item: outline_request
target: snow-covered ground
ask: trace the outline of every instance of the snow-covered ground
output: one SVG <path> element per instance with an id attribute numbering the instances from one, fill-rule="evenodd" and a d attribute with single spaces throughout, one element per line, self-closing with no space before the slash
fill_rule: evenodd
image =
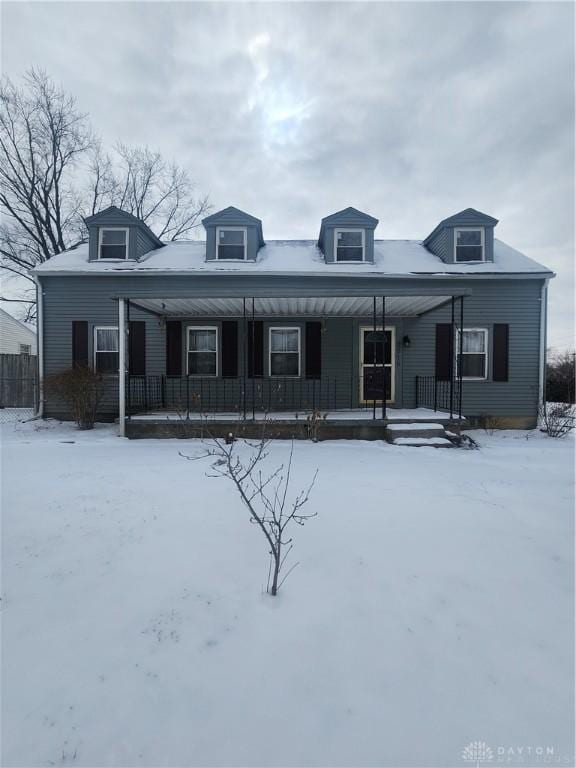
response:
<path id="1" fill-rule="evenodd" d="M 227 481 L 204 476 L 208 464 L 181 459 L 179 450 L 192 455 L 201 448 L 197 441 L 125 441 L 106 425 L 86 433 L 53 422 L 4 425 L 2 434 L 3 566 L 2 726 L 4 766 L 474 766 L 461 753 L 471 741 L 483 741 L 492 751 L 491 765 L 573 765 L 573 439 L 552 440 L 537 432 L 473 433 L 481 446 L 479 451 L 420 449 L 362 442 L 296 443 L 294 481 L 303 486 L 317 466 L 320 474 L 309 505 L 319 515 L 295 532 L 295 556 L 299 563 L 276 600 L 262 593 L 267 570 L 266 549 Z M 289 443 L 275 442 L 270 459 L 277 463 L 286 458 Z"/>

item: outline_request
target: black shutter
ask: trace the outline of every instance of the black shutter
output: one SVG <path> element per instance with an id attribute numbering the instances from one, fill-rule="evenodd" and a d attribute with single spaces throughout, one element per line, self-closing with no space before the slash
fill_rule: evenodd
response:
<path id="1" fill-rule="evenodd" d="M 222 349 L 222 377 L 238 377 L 238 325 L 237 321 L 222 321 L 222 339 L 221 343 Z"/>
<path id="2" fill-rule="evenodd" d="M 508 369 L 509 347 L 509 324 L 494 324 L 493 329 L 493 381 L 499 381 L 504 382 L 508 381 L 509 373 Z"/>
<path id="3" fill-rule="evenodd" d="M 442 381 L 449 381 L 452 373 L 453 357 L 453 337 L 452 324 L 436 324 L 435 373 L 436 379 Z"/>
<path id="4" fill-rule="evenodd" d="M 316 321 L 306 322 L 305 335 L 305 374 L 307 379 L 321 379 L 321 346 L 322 326 L 321 322 Z"/>
<path id="5" fill-rule="evenodd" d="M 146 325 L 145 321 L 130 321 L 129 326 L 129 375 L 142 376 L 146 375 Z"/>
<path id="6" fill-rule="evenodd" d="M 72 367 L 88 366 L 88 321 L 72 321 Z"/>
<path id="7" fill-rule="evenodd" d="M 182 373 L 182 325 L 180 321 L 166 321 L 166 373 L 170 376 L 180 376 Z"/>
<path id="8" fill-rule="evenodd" d="M 247 329 L 248 333 L 247 346 L 247 367 L 248 377 L 263 377 L 264 373 L 264 326 L 263 321 L 249 321 Z"/>

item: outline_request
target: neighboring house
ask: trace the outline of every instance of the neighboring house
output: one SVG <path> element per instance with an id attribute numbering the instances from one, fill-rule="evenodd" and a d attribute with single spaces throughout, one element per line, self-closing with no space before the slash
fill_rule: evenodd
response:
<path id="1" fill-rule="evenodd" d="M 472 424 L 488 414 L 507 427 L 533 428 L 542 396 L 546 329 L 547 282 L 554 273 L 494 237 L 497 220 L 470 208 L 444 220 L 423 240 L 375 240 L 377 219 L 350 207 L 321 219 L 318 241 L 265 241 L 262 221 L 231 206 L 203 220 L 207 240 L 162 243 L 143 222 L 113 206 L 86 219 L 90 242 L 54 257 L 33 271 L 40 289 L 41 365 L 44 375 L 78 364 L 88 364 L 105 374 L 106 394 L 101 407 L 101 419 L 119 417 L 123 435 L 126 414 L 163 409 L 188 416 L 215 411 L 234 413 L 250 419 L 258 412 L 319 410 L 325 413 L 364 408 L 380 419 L 387 419 L 395 409 L 436 408 L 455 418 L 460 412 Z M 65 418 L 69 415 L 56 401 L 44 402 L 44 415 Z"/>
<path id="2" fill-rule="evenodd" d="M 37 349 L 37 340 L 36 333 L 32 329 L 0 308 L 0 354 L 21 355 L 36 355 Z"/>

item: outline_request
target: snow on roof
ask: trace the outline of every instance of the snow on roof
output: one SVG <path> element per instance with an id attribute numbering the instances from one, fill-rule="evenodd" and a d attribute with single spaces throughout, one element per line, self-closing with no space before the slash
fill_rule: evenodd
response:
<path id="1" fill-rule="evenodd" d="M 94 274 L 109 273 L 139 273 L 203 272 L 211 274 L 245 272 L 288 274 L 330 274 L 353 275 L 363 274 L 394 275 L 443 275 L 458 274 L 465 275 L 518 274 L 553 274 L 550 270 L 499 240 L 494 239 L 494 262 L 470 264 L 453 264 L 445 263 L 416 240 L 376 240 L 374 244 L 374 263 L 342 264 L 327 264 L 315 241 L 307 240 L 272 240 L 260 249 L 256 261 L 221 262 L 205 260 L 205 242 L 197 240 L 169 242 L 163 247 L 148 252 L 137 261 L 88 261 L 88 243 L 57 255 L 34 270 L 37 274 L 72 273 Z"/>

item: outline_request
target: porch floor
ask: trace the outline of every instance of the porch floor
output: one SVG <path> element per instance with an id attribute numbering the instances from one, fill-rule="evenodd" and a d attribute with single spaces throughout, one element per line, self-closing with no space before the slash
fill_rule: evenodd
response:
<path id="1" fill-rule="evenodd" d="M 459 417 L 455 413 L 451 419 L 449 412 L 439 410 L 437 411 L 423 407 L 412 409 L 398 409 L 387 407 L 385 420 L 381 419 L 382 411 L 381 406 L 376 407 L 376 421 L 387 423 L 438 423 L 445 424 L 458 421 Z M 131 421 L 187 421 L 204 422 L 208 420 L 214 420 L 230 422 L 243 421 L 241 412 L 222 412 L 202 414 L 192 413 L 186 419 L 186 413 L 174 411 L 165 411 L 159 410 L 141 414 L 137 414 L 130 417 Z M 358 422 L 373 421 L 373 411 L 371 407 L 361 409 L 339 410 L 328 413 L 326 419 L 331 422 L 346 421 Z M 297 422 L 305 421 L 312 411 L 302 410 L 300 411 L 256 412 L 255 419 L 259 421 L 266 419 L 270 421 Z M 246 419 L 252 421 L 252 412 L 248 411 Z M 465 421 L 463 416 L 461 422 Z"/>

